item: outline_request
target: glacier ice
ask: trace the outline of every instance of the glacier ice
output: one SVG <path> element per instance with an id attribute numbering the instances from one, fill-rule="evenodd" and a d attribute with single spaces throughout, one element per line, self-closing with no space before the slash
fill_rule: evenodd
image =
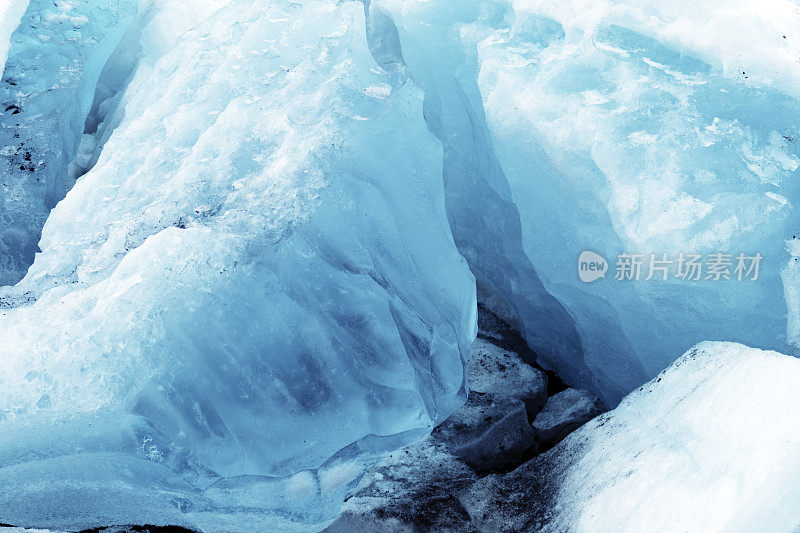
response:
<path id="1" fill-rule="evenodd" d="M 577 334 L 564 336 L 565 322 L 553 324 L 520 302 L 541 296 L 516 284 L 497 292 L 517 311 L 529 342 L 547 363 L 574 384 L 600 390 L 611 403 L 698 341 L 719 338 L 787 352 L 797 351 L 798 312 L 796 251 L 798 188 L 800 108 L 796 60 L 800 46 L 794 34 L 800 15 L 791 2 L 775 0 L 768 9 L 753 10 L 749 2 L 737 2 L 727 7 L 671 1 L 625 2 L 561 2 L 476 0 L 467 2 L 378 0 L 377 4 L 394 18 L 407 59 L 422 80 L 430 79 L 442 102 L 470 100 L 474 113 L 465 117 L 490 144 L 496 164 L 494 188 L 519 212 L 524 256 L 508 254 L 505 259 L 521 272 L 528 259 L 545 289 L 565 308 Z M 759 281 L 643 281 L 615 281 L 613 277 L 616 258 L 622 253 L 663 256 L 698 253 L 706 257 L 717 252 L 763 256 Z M 598 253 L 610 263 L 611 275 L 590 285 L 580 282 L 576 260 L 585 249 Z M 485 233 L 473 232 L 459 250 L 487 248 Z M 563 340 L 548 347 L 536 338 L 541 335 Z M 687 10 L 698 10 L 697 18 L 683 16 Z M 470 130 L 459 126 L 456 136 Z"/>
<path id="2" fill-rule="evenodd" d="M 792 353 L 800 349 L 800 230 L 797 223 L 800 117 L 799 12 L 790 0 L 767 0 L 770 10 L 736 0 L 720 6 L 671 0 L 546 2 L 538 0 L 256 0 L 17 0 L 0 5 L 0 57 L 4 65 L 0 135 L 4 180 L 0 206 L 0 522 L 71 529 L 130 523 L 174 524 L 213 530 L 304 528 L 330 520 L 346 491 L 375 457 L 426 433 L 465 400 L 465 359 L 476 333 L 476 299 L 521 329 L 542 362 L 574 386 L 593 389 L 612 405 L 699 340 L 724 339 Z M 619 254 L 760 253 L 763 259 L 759 281 L 613 280 L 579 281 L 576 260 L 587 249 L 613 262 Z M 743 361 L 745 351 L 772 369 L 772 356 L 725 345 L 719 350 Z"/>
<path id="3" fill-rule="evenodd" d="M 441 2 L 380 0 L 369 5 L 374 19 L 387 18 L 393 23 L 384 25 L 398 33 L 394 54 L 391 40 L 384 39 L 378 48 L 382 57 L 395 58 L 390 64 L 400 64 L 411 72 L 424 89 L 426 118 L 431 129 L 442 142 L 444 150 L 443 172 L 448 216 L 456 244 L 478 280 L 485 305 L 497 300 L 511 306 L 511 314 L 504 316 L 525 332 L 528 342 L 542 359 L 557 367 L 560 374 L 570 383 L 581 383 L 598 390 L 601 385 L 586 364 L 583 345 L 573 319 L 563 305 L 545 289 L 523 247 L 519 208 L 514 202 L 507 180 L 496 156 L 490 131 L 487 126 L 477 80 L 477 55 L 461 42 L 459 28 L 481 17 L 502 19 L 502 6 L 484 2 Z M 645 375 L 632 360 L 615 360 L 615 354 L 609 352 L 602 362 L 607 389 L 620 395 L 641 382 L 636 377 Z M 380 35 L 392 34 L 384 28 Z"/>
<path id="4" fill-rule="evenodd" d="M 64 196 L 69 183 L 69 167 L 76 155 L 100 70 L 138 8 L 136 0 L 106 0 L 87 2 L 70 1 L 32 0 L 11 38 L 1 85 L 0 144 L 4 147 L 0 158 L 3 174 L 3 193 L 0 207 L 0 285 L 13 284 L 23 277 L 36 252 L 41 230 L 50 208 Z"/>
<path id="5" fill-rule="evenodd" d="M 173 524 L 222 530 L 320 522 L 332 517 L 348 486 L 363 470 L 363 461 L 426 433 L 464 401 L 464 361 L 475 333 L 475 281 L 457 250 L 445 214 L 441 146 L 423 121 L 422 93 L 411 80 L 381 69 L 367 46 L 364 6 L 358 2 L 234 1 L 166 46 L 161 38 L 193 3 L 167 2 L 144 17 L 133 12 L 131 23 L 102 56 L 121 63 L 91 65 L 93 77 L 112 89 L 80 103 L 87 118 L 118 90 L 102 117 L 109 123 L 82 152 L 93 164 L 49 214 L 33 264 L 18 285 L 6 289 L 0 324 L 3 364 L 0 385 L 0 523 L 73 529 L 127 523 Z M 127 39 L 140 40 L 134 54 Z"/>
<path id="6" fill-rule="evenodd" d="M 28 0 L 6 0 L 0 7 L 0 66 L 5 66 L 6 60 L 11 43 L 11 35 L 19 25 L 21 19 L 28 5 Z"/>

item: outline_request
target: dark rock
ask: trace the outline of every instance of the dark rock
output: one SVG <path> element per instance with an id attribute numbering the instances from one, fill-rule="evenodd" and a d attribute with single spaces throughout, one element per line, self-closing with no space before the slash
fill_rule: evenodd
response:
<path id="1" fill-rule="evenodd" d="M 104 526 L 80 531 L 79 533 L 194 533 L 196 531 L 179 526 L 134 525 L 127 525 L 123 526 Z M 45 529 L 21 528 L 6 524 L 0 523 L 0 533 L 66 533 L 61 531 Z"/>
<path id="2" fill-rule="evenodd" d="M 491 312 L 479 309 L 481 333 L 473 345 L 468 370 L 469 395 L 466 404 L 435 429 L 429 437 L 400 450 L 370 469 L 345 503 L 339 516 L 325 531 L 331 532 L 420 532 L 527 531 L 538 530 L 546 522 L 558 472 L 550 463 L 566 455 L 548 454 L 537 457 L 536 433 L 530 421 L 535 416 L 540 428 L 542 441 L 548 448 L 569 432 L 602 410 L 600 400 L 584 391 L 565 389 L 562 381 L 535 367 L 535 358 L 514 329 Z M 547 401 L 548 387 L 558 393 Z"/>
<path id="3" fill-rule="evenodd" d="M 490 475 L 479 480 L 459 495 L 459 501 L 470 516 L 472 525 L 481 531 L 502 532 L 515 532 L 542 531 L 548 522 L 558 486 L 558 470 L 549 465 L 550 455 L 560 448 L 556 448 L 550 452 L 529 461 L 515 470 L 505 475 Z M 560 459 L 561 455 L 554 455 L 555 459 Z"/>
<path id="4" fill-rule="evenodd" d="M 490 341 L 478 338 L 473 344 L 468 367 L 468 375 L 469 387 L 471 391 L 483 393 L 490 393 L 496 396 L 505 396 L 523 401 L 531 418 L 541 410 L 547 400 L 547 391 L 548 379 L 545 374 L 524 362 L 516 353 L 498 346 Z"/>
<path id="5" fill-rule="evenodd" d="M 450 453 L 443 444 L 428 437 L 395 453 L 368 471 L 343 505 L 340 515 L 325 531 L 332 533 L 436 531 L 441 532 L 471 532 L 478 531 L 471 525 L 469 516 L 457 498 L 457 494 L 477 480 L 477 476 L 466 464 Z"/>
<path id="6" fill-rule="evenodd" d="M 511 468 L 522 463 L 526 457 L 526 452 L 535 445 L 535 434 L 529 422 L 525 405 L 522 401 L 508 396 L 486 393 L 470 392 L 467 403 L 433 431 L 432 438 L 445 444 L 450 451 L 478 472 L 496 471 Z"/>
<path id="7" fill-rule="evenodd" d="M 530 460 L 511 472 L 503 475 L 490 475 L 479 480 L 459 494 L 459 501 L 470 516 L 471 522 L 478 530 L 504 533 L 538 531 L 563 531 L 554 524 L 553 516 L 559 493 L 570 466 L 581 459 L 592 447 L 588 443 L 595 427 L 604 425 L 601 419 L 608 415 L 601 415 L 548 451 Z"/>
<path id="8" fill-rule="evenodd" d="M 570 433 L 605 410 L 602 401 L 596 396 L 590 392 L 578 389 L 568 389 L 549 398 L 543 409 L 535 418 L 533 426 L 536 431 L 536 440 L 540 450 L 547 450 L 559 442 Z"/>
<path id="9" fill-rule="evenodd" d="M 79 533 L 196 533 L 192 530 L 177 526 L 166 526 L 144 525 L 131 525 L 127 526 L 117 526 L 101 527 L 82 531 Z"/>
<path id="10" fill-rule="evenodd" d="M 553 371 L 542 368 L 538 361 L 537 356 L 530 348 L 520 333 L 505 320 L 496 314 L 497 309 L 493 310 L 487 307 L 486 302 L 479 299 L 478 304 L 478 339 L 488 341 L 504 349 L 516 353 L 523 362 L 546 374 L 548 378 L 547 395 L 553 395 L 568 388 L 561 378 Z"/>

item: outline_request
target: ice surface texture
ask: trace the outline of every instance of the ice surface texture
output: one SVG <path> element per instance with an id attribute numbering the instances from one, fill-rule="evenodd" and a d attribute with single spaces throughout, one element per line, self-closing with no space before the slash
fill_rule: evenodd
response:
<path id="1" fill-rule="evenodd" d="M 351 2 L 234 1 L 169 47 L 142 46 L 140 63 L 119 103 L 118 122 L 93 167 L 52 211 L 43 230 L 40 253 L 15 293 L 31 292 L 36 302 L 4 309 L 0 318 L 3 372 L 0 376 L 0 522 L 71 529 L 121 523 L 171 523 L 220 530 L 270 529 L 268 519 L 310 523 L 332 517 L 348 486 L 363 469 L 359 458 L 393 448 L 427 432 L 464 401 L 464 365 L 475 330 L 475 281 L 454 245 L 445 214 L 440 145 L 424 124 L 421 91 L 408 79 L 387 74 L 374 60 L 367 45 L 363 4 Z M 170 5 L 143 20 L 143 43 L 177 13 Z"/>
<path id="2" fill-rule="evenodd" d="M 474 113 L 462 117 L 492 144 L 482 153 L 494 155 L 491 186 L 508 204 L 485 204 L 480 185 L 445 174 L 447 192 L 469 186 L 474 211 L 498 205 L 497 226 L 519 215 L 524 255 L 508 253 L 498 267 L 505 272 L 530 272 L 529 259 L 547 291 L 567 309 L 570 322 L 536 309 L 541 295 L 516 283 L 493 287 L 516 310 L 531 345 L 572 384 L 601 390 L 611 403 L 697 342 L 707 339 L 735 340 L 755 346 L 795 352 L 798 338 L 797 245 L 790 245 L 799 230 L 795 209 L 800 199 L 798 69 L 800 12 L 792 2 L 775 1 L 763 9 L 741 1 L 725 7 L 674 1 L 612 2 L 469 1 L 465 2 L 378 0 L 377 6 L 394 16 L 405 56 L 428 93 L 430 85 L 446 110 L 467 99 Z M 639 282 L 613 280 L 617 255 L 666 253 L 674 260 L 681 253 L 763 254 L 760 278 L 755 282 L 675 280 L 675 264 L 667 281 L 647 281 L 647 262 Z M 508 231 L 491 243 L 484 240 L 482 212 L 465 231 L 454 227 L 457 245 L 468 260 L 500 242 L 513 243 Z M 584 249 L 600 253 L 611 265 L 607 277 L 588 285 L 577 279 L 577 259 Z M 470 143 L 477 135 L 460 126 L 458 140 Z M 473 267 L 480 284 L 482 271 Z"/>
<path id="3" fill-rule="evenodd" d="M 11 34 L 19 27 L 20 20 L 28 6 L 28 0 L 6 0 L 0 7 L 0 65 L 5 65 L 6 60 L 11 43 Z"/>
<path id="4" fill-rule="evenodd" d="M 477 82 L 478 64 L 474 46 L 463 43 L 458 35 L 459 28 L 483 16 L 501 16 L 501 6 L 468 2 L 381 2 L 371 3 L 372 20 L 376 21 L 372 32 L 381 35 L 381 39 L 373 38 L 371 45 L 377 57 L 383 58 L 383 64 L 407 68 L 425 90 L 425 115 L 432 132 L 441 140 L 444 150 L 443 170 L 448 216 L 456 244 L 487 294 L 495 295 L 512 307 L 514 317 L 506 317 L 525 331 L 529 343 L 543 359 L 557 365 L 562 376 L 570 382 L 591 384 L 596 390 L 601 387 L 586 365 L 579 335 L 573 320 L 560 302 L 546 291 L 524 250 L 518 208 L 514 203 L 506 178 L 495 154 Z M 608 372 L 623 383 L 637 374 L 636 369 L 619 373 L 614 367 Z M 609 385 L 608 390 L 627 391 L 637 383 L 635 379 L 623 386 Z"/>
<path id="5" fill-rule="evenodd" d="M 0 285 L 0 324 L 0 522 L 71 529 L 120 523 L 170 523 L 216 530 L 264 529 L 325 522 L 369 459 L 430 430 L 464 400 L 465 357 L 475 332 L 476 276 L 487 305 L 522 328 L 531 347 L 571 385 L 595 390 L 613 404 L 699 340 L 723 339 L 783 350 L 796 350 L 800 331 L 798 176 L 800 13 L 789 0 L 769 0 L 767 6 L 650 0 L 646 2 L 500 0 L 248 1 L 33 0 L 29 6 L 10 2 L 0 25 L 0 52 L 6 57 L 0 135 L 4 178 L 0 208 Z M 587 248 L 613 261 L 619 253 L 762 253 L 759 281 L 578 281 L 576 261 Z"/>
<path id="6" fill-rule="evenodd" d="M 592 419 L 551 450 L 505 475 L 483 477 L 458 498 L 479 531 L 593 532 L 598 531 L 796 531 L 800 522 L 799 498 L 794 481 L 800 473 L 800 429 L 797 423 L 796 385 L 800 377 L 800 362 L 795 357 L 749 348 L 736 343 L 708 342 L 695 346 L 654 379 L 627 396 L 616 409 Z"/>
<path id="7" fill-rule="evenodd" d="M 101 70 L 136 11 L 136 0 L 59 1 L 32 0 L 18 27 L 11 37 L 11 45 L 0 86 L 2 113 L 0 117 L 0 164 L 3 175 L 3 193 L 0 201 L 0 284 L 13 284 L 22 278 L 36 251 L 42 227 L 50 209 L 65 195 L 70 178 L 69 164 L 74 161 Z"/>
<path id="8" fill-rule="evenodd" d="M 562 480 L 552 506 L 553 516 L 547 531 L 640 531 L 652 528 L 668 530 L 747 530 L 794 531 L 800 524 L 800 493 L 792 488 L 800 472 L 800 427 L 796 422 L 796 385 L 800 379 L 800 363 L 796 358 L 731 343 L 703 343 L 692 349 L 650 383 L 628 396 L 616 410 L 598 417 L 574 433 L 552 453 L 550 474 Z"/>

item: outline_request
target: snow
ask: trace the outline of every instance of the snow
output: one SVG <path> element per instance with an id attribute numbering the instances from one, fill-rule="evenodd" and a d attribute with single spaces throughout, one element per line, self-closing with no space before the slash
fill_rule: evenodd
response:
<path id="1" fill-rule="evenodd" d="M 800 527 L 800 493 L 789 488 L 800 473 L 800 429 L 796 406 L 796 391 L 800 376 L 800 362 L 796 358 L 733 343 L 707 342 L 693 348 L 652 381 L 626 397 L 616 410 L 590 421 L 550 452 L 565 471 L 552 507 L 554 516 L 547 530 L 560 531 L 640 531 L 648 529 L 682 531 L 791 531 Z"/>
<path id="2" fill-rule="evenodd" d="M 100 150 L 83 145 L 97 160 L 49 214 L 39 245 L 41 249 L 23 281 L 6 291 L 0 322 L 5 371 L 0 375 L 0 522 L 22 526 L 79 529 L 119 523 L 173 524 L 220 530 L 243 530 L 250 524 L 318 524 L 334 516 L 344 494 L 372 460 L 430 431 L 465 400 L 465 361 L 475 333 L 475 284 L 463 258 L 457 253 L 446 218 L 441 178 L 441 147 L 423 120 L 421 90 L 412 82 L 381 70 L 367 48 L 364 5 L 354 2 L 234 2 L 162 48 L 159 33 L 191 5 L 155 10 L 141 28 L 141 56 L 118 70 L 134 69 L 127 84 L 98 63 L 97 73 L 117 95 L 94 137 Z M 125 63 L 133 29 L 113 55 Z"/>

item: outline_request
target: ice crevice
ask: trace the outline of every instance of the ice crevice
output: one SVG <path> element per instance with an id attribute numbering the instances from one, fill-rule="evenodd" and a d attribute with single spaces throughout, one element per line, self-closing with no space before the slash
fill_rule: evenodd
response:
<path id="1" fill-rule="evenodd" d="M 584 14 L 576 5 L 476 0 L 453 5 L 442 2 L 375 0 L 397 26 L 404 59 L 426 94 L 426 120 L 445 147 L 444 171 L 449 220 L 457 246 L 486 292 L 483 299 L 504 306 L 546 366 L 557 370 L 571 385 L 595 389 L 611 405 L 699 341 L 721 338 L 789 353 L 797 351 L 796 218 L 791 213 L 798 200 L 797 96 L 791 83 L 798 44 L 787 39 L 785 21 L 758 16 L 759 32 L 746 32 L 756 50 L 782 49 L 766 63 L 730 41 L 724 14 L 703 6 L 713 28 L 674 34 L 670 22 L 681 18 L 672 2 L 651 2 L 656 18 L 622 15 L 636 12 L 635 2 L 603 2 L 594 15 Z M 577 257 L 586 250 L 599 252 L 613 268 L 620 253 L 649 255 L 666 252 L 674 262 L 681 254 L 697 253 L 706 258 L 716 252 L 755 254 L 757 248 L 765 260 L 760 278 L 749 283 L 679 280 L 674 276 L 659 282 L 646 282 L 647 272 L 633 283 L 620 283 L 610 277 L 592 284 L 580 282 L 576 272 Z M 795 20 L 798 11 L 779 1 L 787 20 Z M 710 30 L 718 41 L 693 41 Z"/>
<path id="2" fill-rule="evenodd" d="M 0 112 L 0 161 L 4 174 L 3 193 L 0 205 L 0 285 L 12 285 L 22 278 L 37 252 L 42 228 L 50 211 L 64 196 L 71 185 L 72 167 L 78 157 L 84 126 L 101 72 L 111 53 L 135 17 L 137 3 L 132 0 L 111 0 L 99 2 L 32 0 L 11 37 L 11 45 L 5 64 L 0 90 L 2 105 Z"/>
<path id="3" fill-rule="evenodd" d="M 90 170 L 98 160 L 105 142 L 122 119 L 124 111 L 120 104 L 126 88 L 130 82 L 143 55 L 141 39 L 144 28 L 153 17 L 157 10 L 155 4 L 151 2 L 148 6 L 140 10 L 124 30 L 115 49 L 109 56 L 96 79 L 92 92 L 93 96 L 85 116 L 84 125 L 78 141 L 78 147 L 69 167 L 65 194 L 74 185 L 75 181 Z"/>
<path id="4" fill-rule="evenodd" d="M 477 77 L 478 71 L 477 42 L 460 47 L 450 41 L 458 25 L 476 15 L 468 7 L 458 14 L 464 19 L 450 20 L 451 28 L 443 28 L 437 25 L 410 19 L 401 32 L 392 17 L 401 16 L 403 11 L 391 2 L 365 1 L 368 44 L 377 62 L 396 76 L 399 83 L 409 80 L 419 84 L 424 93 L 424 112 L 427 126 L 443 145 L 443 180 L 448 220 L 458 250 L 464 256 L 477 280 L 482 305 L 491 307 L 519 329 L 537 355 L 537 363 L 557 372 L 569 383 L 601 392 L 609 404 L 613 404 L 644 378 L 644 371 L 636 368 L 635 363 L 615 358 L 614 352 L 608 352 L 602 360 L 586 361 L 584 349 L 573 318 L 561 303 L 545 289 L 523 247 L 520 217 L 507 180 L 494 152 L 492 136 L 487 124 Z M 509 16 L 506 9 L 493 5 L 496 20 Z"/>
<path id="5" fill-rule="evenodd" d="M 15 31 L 3 81 L 5 112 L 0 118 L 0 162 L 8 167 L 0 212 L 0 285 L 0 318 L 0 391 L 0 523 L 72 529 L 147 522 L 217 531 L 322 526 L 371 461 L 431 431 L 465 401 L 465 361 L 476 335 L 477 302 L 525 336 L 523 358 L 554 371 L 571 386 L 593 389 L 611 406 L 696 341 L 717 336 L 780 349 L 799 336 L 797 244 L 784 242 L 796 227 L 799 107 L 795 95 L 731 78 L 731 69 L 708 68 L 718 50 L 688 53 L 698 43 L 675 43 L 658 34 L 660 0 L 646 22 L 615 20 L 616 10 L 588 21 L 558 4 L 480 0 L 308 0 L 43 1 L 35 0 Z M 581 250 L 592 247 L 611 261 L 616 253 L 731 249 L 763 252 L 771 268 L 754 284 L 580 284 L 573 266 Z"/>

